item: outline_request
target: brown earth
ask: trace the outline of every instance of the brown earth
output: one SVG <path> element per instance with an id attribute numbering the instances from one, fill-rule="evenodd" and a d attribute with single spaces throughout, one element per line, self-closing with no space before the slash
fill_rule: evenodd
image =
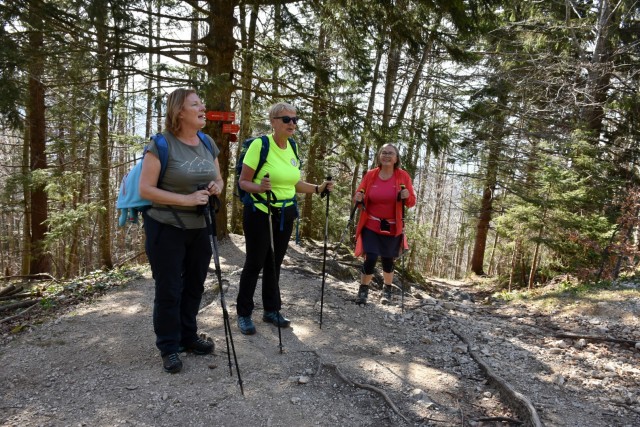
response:
<path id="1" fill-rule="evenodd" d="M 220 244 L 222 271 L 233 340 L 244 391 L 242 396 L 235 364 L 229 365 L 219 295 L 214 292 L 215 274 L 208 282 L 199 320 L 200 328 L 216 342 L 216 353 L 207 356 L 183 355 L 184 369 L 174 376 L 163 372 L 150 321 L 154 285 L 148 274 L 93 301 L 64 310 L 45 323 L 29 325 L 16 335 L 8 331 L 20 323 L 18 319 L 2 329 L 0 352 L 0 424 L 4 426 L 367 426 L 473 426 L 520 425 L 575 426 L 640 426 L 640 352 L 635 342 L 640 340 L 640 295 L 638 282 L 623 283 L 616 288 L 570 299 L 550 297 L 548 293 L 522 301 L 506 303 L 488 301 L 482 284 L 431 280 L 427 286 L 413 286 L 403 300 L 397 293 L 391 306 L 377 303 L 380 291 L 373 289 L 368 306 L 360 307 L 352 303 L 357 288 L 355 262 L 340 265 L 328 258 L 322 313 L 323 323 L 319 326 L 323 252 L 316 247 L 291 245 L 282 272 L 283 314 L 292 319 L 292 327 L 280 330 L 284 351 L 280 353 L 278 328 L 261 321 L 262 310 L 257 289 L 256 336 L 242 336 L 235 323 L 235 301 L 244 248 L 242 236 L 233 236 Z M 563 332 L 588 336 L 582 339 L 558 337 Z M 596 338 L 619 338 L 618 344 Z"/>

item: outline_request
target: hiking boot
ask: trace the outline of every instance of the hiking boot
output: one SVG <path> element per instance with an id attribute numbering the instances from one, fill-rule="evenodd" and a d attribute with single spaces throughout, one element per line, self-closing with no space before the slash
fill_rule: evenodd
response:
<path id="1" fill-rule="evenodd" d="M 369 287 L 370 286 L 361 284 L 359 288 L 357 296 L 355 302 L 360 305 L 366 304 L 368 296 L 369 288 Z"/>
<path id="2" fill-rule="evenodd" d="M 182 351 L 186 351 L 191 352 L 197 355 L 204 355 L 213 353 L 215 347 L 213 342 L 208 341 L 201 338 L 198 338 L 197 340 L 191 343 L 184 345 Z"/>
<path id="3" fill-rule="evenodd" d="M 179 357 L 178 353 L 170 353 L 162 357 L 164 371 L 170 373 L 175 373 L 179 372 L 182 368 L 183 364 Z"/>
<path id="4" fill-rule="evenodd" d="M 290 326 L 290 320 L 282 316 L 279 312 L 271 311 L 265 311 L 263 315 L 263 321 L 285 328 Z"/>
<path id="5" fill-rule="evenodd" d="M 247 335 L 252 335 L 256 333 L 256 329 L 252 320 L 250 316 L 238 316 L 237 323 L 240 330 L 242 334 Z"/>
<path id="6" fill-rule="evenodd" d="M 386 305 L 390 303 L 392 299 L 392 286 L 390 285 L 384 285 L 383 288 L 381 297 L 380 302 L 381 304 Z"/>

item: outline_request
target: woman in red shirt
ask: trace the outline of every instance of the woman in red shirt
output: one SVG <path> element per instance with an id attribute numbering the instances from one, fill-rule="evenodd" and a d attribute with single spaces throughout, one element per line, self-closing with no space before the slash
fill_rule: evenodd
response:
<path id="1" fill-rule="evenodd" d="M 378 258 L 380 256 L 383 269 L 384 286 L 381 301 L 384 305 L 391 301 L 391 293 L 394 270 L 394 259 L 400 256 L 403 250 L 408 248 L 404 232 L 403 215 L 403 206 L 410 207 L 415 206 L 416 199 L 410 176 L 406 171 L 400 168 L 400 155 L 398 150 L 393 144 L 384 144 L 377 153 L 377 167 L 367 172 L 359 186 L 354 197 L 356 203 L 364 203 L 356 231 L 356 256 L 365 256 L 356 303 L 363 304 L 367 302 L 369 286 L 373 277 L 374 269 Z"/>

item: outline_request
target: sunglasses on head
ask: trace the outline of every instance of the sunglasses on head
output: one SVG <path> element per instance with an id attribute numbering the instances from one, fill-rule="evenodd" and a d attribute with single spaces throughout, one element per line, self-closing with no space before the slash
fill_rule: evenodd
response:
<path id="1" fill-rule="evenodd" d="M 297 124 L 298 118 L 299 117 L 282 116 L 278 116 L 280 117 L 274 117 L 274 119 L 281 119 L 283 123 L 288 124 L 289 122 L 293 122 L 293 124 Z"/>

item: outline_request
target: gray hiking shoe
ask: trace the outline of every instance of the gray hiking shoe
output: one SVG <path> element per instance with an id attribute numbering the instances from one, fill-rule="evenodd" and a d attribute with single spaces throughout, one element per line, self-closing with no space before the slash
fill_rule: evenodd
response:
<path id="1" fill-rule="evenodd" d="M 290 326 L 290 320 L 281 315 L 279 312 L 271 311 L 265 311 L 263 315 L 263 321 L 285 328 Z"/>
<path id="2" fill-rule="evenodd" d="M 368 296 L 369 289 L 369 285 L 363 285 L 361 284 L 359 288 L 357 296 L 355 300 L 356 304 L 362 305 L 366 304 Z"/>
<path id="3" fill-rule="evenodd" d="M 392 286 L 390 285 L 384 285 L 383 287 L 382 294 L 380 299 L 380 303 L 384 305 L 390 304 L 390 303 L 392 299 Z"/>
<path id="4" fill-rule="evenodd" d="M 247 335 L 252 335 L 256 333 L 256 329 L 252 320 L 250 316 L 238 316 L 237 321 L 238 326 L 242 334 Z"/>
<path id="5" fill-rule="evenodd" d="M 162 357 L 164 371 L 170 373 L 177 373 L 182 369 L 183 365 L 178 354 L 176 353 L 170 353 Z"/>

